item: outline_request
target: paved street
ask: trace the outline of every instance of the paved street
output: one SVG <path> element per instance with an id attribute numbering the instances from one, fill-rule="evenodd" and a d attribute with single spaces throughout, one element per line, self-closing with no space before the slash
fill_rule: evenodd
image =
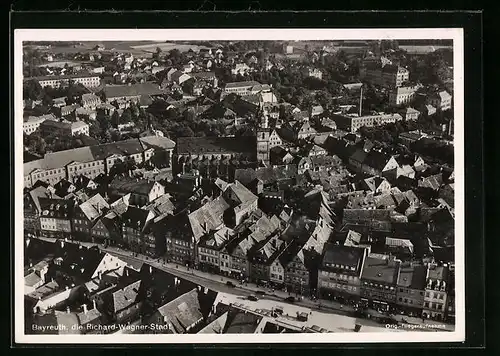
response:
<path id="1" fill-rule="evenodd" d="M 290 315 L 295 315 L 298 310 L 308 312 L 313 311 L 315 324 L 333 331 L 332 324 L 340 331 L 346 329 L 353 330 L 355 324 L 363 325 L 363 331 L 379 331 L 386 330 L 385 326 L 367 319 L 355 317 L 354 310 L 350 307 L 333 301 L 319 300 L 315 301 L 305 298 L 292 304 L 282 301 L 290 295 L 286 292 L 274 290 L 272 292 L 262 287 L 249 283 L 243 285 L 233 279 L 196 270 L 172 263 L 164 263 L 143 255 L 133 256 L 132 252 L 114 247 L 105 247 L 98 245 L 101 250 L 117 256 L 132 267 L 138 269 L 143 263 L 147 263 L 155 267 L 214 290 L 228 294 L 226 298 L 246 297 L 258 291 L 264 291 L 267 295 L 260 297 L 259 302 L 252 302 L 244 298 L 234 299 L 241 303 L 259 303 L 259 309 L 265 306 L 271 308 L 279 304 L 286 307 Z M 454 325 L 425 320 L 403 316 L 397 316 L 401 326 L 395 330 L 422 331 L 454 331 Z M 78 242 L 82 245 L 95 247 L 95 243 Z M 44 240 L 52 242 L 57 239 L 44 237 L 37 237 Z M 235 286 L 234 288 L 226 286 L 226 281 L 231 281 Z M 401 321 L 404 317 L 411 325 Z"/>

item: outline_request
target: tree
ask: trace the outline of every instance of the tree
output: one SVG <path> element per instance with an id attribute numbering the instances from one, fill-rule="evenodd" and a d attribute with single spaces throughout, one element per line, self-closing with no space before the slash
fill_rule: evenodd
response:
<path id="1" fill-rule="evenodd" d="M 101 133 L 102 131 L 100 126 L 99 121 L 95 120 L 97 121 L 93 121 L 91 125 L 89 127 L 89 136 L 94 138 L 96 139 L 100 139 Z"/>
<path id="2" fill-rule="evenodd" d="M 124 110 L 121 116 L 120 121 L 124 123 L 127 123 L 132 121 L 132 115 L 131 110 L 132 109 L 128 108 Z"/>
<path id="3" fill-rule="evenodd" d="M 42 99 L 44 95 L 44 91 L 38 81 L 34 80 L 28 80 L 23 86 L 23 97 L 26 99 L 37 100 Z"/>
<path id="4" fill-rule="evenodd" d="M 156 47 L 156 50 L 154 54 L 153 55 L 153 59 L 158 59 L 156 60 L 160 59 L 161 53 L 162 53 L 162 49 L 160 47 Z"/>
<path id="5" fill-rule="evenodd" d="M 116 110 L 115 110 L 112 115 L 110 120 L 112 125 L 114 128 L 118 128 L 119 123 L 120 125 L 121 119 L 120 121 L 120 116 Z"/>

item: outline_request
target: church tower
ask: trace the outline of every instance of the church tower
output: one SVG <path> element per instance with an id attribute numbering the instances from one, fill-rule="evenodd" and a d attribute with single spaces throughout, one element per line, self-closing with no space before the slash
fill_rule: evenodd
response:
<path id="1" fill-rule="evenodd" d="M 269 139 L 270 138 L 269 119 L 268 114 L 266 110 L 264 110 L 261 116 L 260 122 L 258 124 L 256 132 L 257 138 L 257 160 L 259 164 L 264 163 L 265 167 L 269 165 L 270 148 Z"/>

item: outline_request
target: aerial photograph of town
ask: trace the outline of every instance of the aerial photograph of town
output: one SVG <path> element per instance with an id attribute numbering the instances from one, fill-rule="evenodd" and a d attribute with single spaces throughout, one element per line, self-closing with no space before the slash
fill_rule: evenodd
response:
<path id="1" fill-rule="evenodd" d="M 23 41 L 22 48 L 23 211 L 24 331 L 25 335 L 369 333 L 455 332 L 454 40 L 373 40 L 109 41 Z"/>

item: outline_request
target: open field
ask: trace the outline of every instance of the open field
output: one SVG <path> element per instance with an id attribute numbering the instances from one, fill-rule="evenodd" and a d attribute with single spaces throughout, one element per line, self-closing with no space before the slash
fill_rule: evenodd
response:
<path id="1" fill-rule="evenodd" d="M 196 45 L 183 44 L 171 42 L 158 42 L 154 43 L 137 45 L 131 45 L 130 47 L 137 50 L 142 50 L 146 52 L 155 52 L 158 46 L 162 51 L 167 52 L 175 48 L 182 52 L 185 52 L 192 48 L 194 51 L 198 51 L 202 48 L 208 48 L 208 47 Z"/>

